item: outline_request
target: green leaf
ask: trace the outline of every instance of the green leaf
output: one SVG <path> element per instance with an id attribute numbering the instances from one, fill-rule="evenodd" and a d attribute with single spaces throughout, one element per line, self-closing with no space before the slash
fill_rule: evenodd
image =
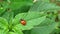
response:
<path id="1" fill-rule="evenodd" d="M 34 0 L 9 0 L 12 2 L 16 2 L 27 1 L 32 2 Z"/>
<path id="2" fill-rule="evenodd" d="M 55 0 L 59 2 L 60 0 Z"/>
<path id="3" fill-rule="evenodd" d="M 7 34 L 9 30 L 7 29 L 3 30 L 0 30 L 0 34 Z"/>
<path id="4" fill-rule="evenodd" d="M 23 34 L 21 32 L 17 33 L 13 32 L 9 32 L 9 34 Z"/>
<path id="5" fill-rule="evenodd" d="M 0 18 L 0 27 L 2 30 L 7 28 L 8 27 L 8 23 L 7 20 L 1 17 Z"/>
<path id="6" fill-rule="evenodd" d="M 23 33 L 26 34 L 31 34 L 30 30 L 24 30 Z"/>
<path id="7" fill-rule="evenodd" d="M 42 16 L 41 13 L 37 12 L 30 12 L 28 13 L 23 13 L 16 15 L 13 21 L 13 25 L 15 26 L 12 27 L 19 29 L 26 30 L 30 30 L 28 29 L 34 28 L 32 27 L 41 23 L 45 20 L 46 16 Z M 27 23 L 25 26 L 20 23 L 20 19 L 22 19 L 26 20 L 26 24 Z M 36 23 L 37 23 L 37 24 L 36 25 Z"/>
<path id="8" fill-rule="evenodd" d="M 11 10 L 10 12 L 8 11 L 6 12 L 1 16 L 4 18 L 8 21 L 8 26 L 10 30 L 12 27 L 12 23 L 14 15 L 14 14 Z"/>
<path id="9" fill-rule="evenodd" d="M 14 16 L 15 16 L 20 13 L 24 13 L 29 11 L 27 10 L 29 10 L 31 6 L 25 5 L 27 6 L 23 6 L 20 8 L 12 11 L 14 11 Z M 17 12 L 16 13 L 16 11 L 17 11 Z"/>
<path id="10" fill-rule="evenodd" d="M 41 1 L 40 0 L 38 1 L 33 5 L 29 11 L 42 11 L 53 10 L 60 10 L 60 7 L 55 4 L 47 2 Z"/>
<path id="11" fill-rule="evenodd" d="M 33 5 L 32 0 L 11 0 L 11 4 L 8 6 L 13 10 L 15 10 L 21 8 L 22 6 L 26 6 L 26 5 L 30 6 Z"/>
<path id="12" fill-rule="evenodd" d="M 7 20 L 1 17 L 0 18 L 0 34 L 6 34 L 8 31 L 8 24 Z"/>
<path id="13" fill-rule="evenodd" d="M 14 13 L 12 11 L 8 11 L 6 12 L 1 16 L 6 19 L 7 19 L 8 23 L 11 19 L 11 22 L 14 16 Z"/>
<path id="14" fill-rule="evenodd" d="M 14 32 L 9 32 L 9 34 L 17 34 Z"/>
<path id="15" fill-rule="evenodd" d="M 50 2 L 50 0 L 38 0 L 41 1 L 46 2 Z"/>
<path id="16" fill-rule="evenodd" d="M 45 23 L 51 23 L 47 25 L 48 24 L 44 24 L 44 26 L 42 26 L 38 27 L 38 26 L 34 28 L 31 30 L 31 34 L 50 34 L 56 27 L 57 23 L 56 23 L 51 20 L 52 21 L 48 21 Z"/>
<path id="17" fill-rule="evenodd" d="M 60 21 L 60 14 L 58 14 L 58 17 Z"/>
<path id="18" fill-rule="evenodd" d="M 54 33 L 59 34 L 60 33 L 60 29 L 56 29 L 52 31 L 51 34 L 56 34 Z"/>
<path id="19" fill-rule="evenodd" d="M 22 0 L 9 0 L 12 2 L 20 2 L 24 0 Z"/>
<path id="20" fill-rule="evenodd" d="M 9 5 L 5 2 L 1 2 L 3 3 L 0 3 L 0 16 L 4 11 L 5 13 L 5 11 L 8 6 Z"/>
<path id="21" fill-rule="evenodd" d="M 23 34 L 23 32 L 22 31 L 15 28 L 13 29 L 12 29 L 15 33 L 19 34 Z"/>
<path id="22" fill-rule="evenodd" d="M 9 32 L 9 34 L 23 34 L 22 31 L 18 31 L 20 30 L 13 32 Z"/>

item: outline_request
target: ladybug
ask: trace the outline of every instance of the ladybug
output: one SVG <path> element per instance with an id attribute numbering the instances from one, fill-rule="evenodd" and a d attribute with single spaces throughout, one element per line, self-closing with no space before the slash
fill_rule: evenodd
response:
<path id="1" fill-rule="evenodd" d="M 26 25 L 26 21 L 22 19 L 21 18 L 20 22 L 22 25 Z"/>

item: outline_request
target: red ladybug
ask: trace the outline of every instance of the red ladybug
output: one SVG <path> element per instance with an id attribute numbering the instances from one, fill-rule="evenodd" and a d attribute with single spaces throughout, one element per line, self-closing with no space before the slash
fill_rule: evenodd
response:
<path id="1" fill-rule="evenodd" d="M 23 25 L 26 25 L 26 21 L 22 19 L 21 19 L 20 23 Z"/>

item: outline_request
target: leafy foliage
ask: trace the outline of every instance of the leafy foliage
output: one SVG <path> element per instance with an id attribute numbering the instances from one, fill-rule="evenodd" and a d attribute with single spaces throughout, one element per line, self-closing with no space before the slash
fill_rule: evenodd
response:
<path id="1" fill-rule="evenodd" d="M 36 27 L 31 30 L 31 34 L 49 34 L 55 29 L 56 25 L 56 23 L 49 19 L 47 19 L 40 25 L 38 26 L 40 27 Z"/>
<path id="2" fill-rule="evenodd" d="M 37 17 L 40 16 L 40 13 L 33 12 L 33 13 L 32 12 L 30 14 L 29 13 L 26 14 L 26 13 L 19 14 L 15 17 L 15 19 L 13 20 L 13 25 L 15 26 L 15 28 L 17 28 L 17 29 L 19 28 L 23 30 L 28 30 L 31 29 L 34 25 L 37 25 L 41 23 L 45 20 L 46 16 L 43 16 L 43 17 Z M 26 20 L 26 22 L 27 24 L 25 26 L 24 25 L 21 25 L 20 19 L 23 19 Z M 36 13 L 37 16 L 35 16 L 35 13 Z M 43 19 L 42 21 L 41 19 Z M 30 26 L 31 28 L 29 28 Z M 34 14 L 32 15 L 32 14 Z M 36 24 L 36 23 L 38 23 Z"/>
<path id="3" fill-rule="evenodd" d="M 49 2 L 52 0 L 0 0 L 0 34 L 60 34 L 60 2 L 59 4 L 60 1 L 59 0 L 57 1 L 58 0 L 54 1 L 57 3 L 53 3 Z M 24 23 L 25 21 L 25 25 L 23 25 Z M 52 2 L 54 2 L 53 0 Z M 34 1 L 36 2 L 33 2 Z"/>

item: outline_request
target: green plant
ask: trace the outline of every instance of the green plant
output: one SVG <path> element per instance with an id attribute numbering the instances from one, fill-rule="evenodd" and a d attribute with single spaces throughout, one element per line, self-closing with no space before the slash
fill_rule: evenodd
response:
<path id="1" fill-rule="evenodd" d="M 60 34 L 60 25 L 59 27 L 60 23 L 60 12 L 59 9 L 60 11 L 60 6 L 59 6 L 55 3 L 51 3 L 50 0 L 38 0 L 35 2 L 32 1 L 34 0 L 0 0 L 0 34 L 56 34 L 54 33 L 59 34 Z M 25 21 L 25 25 L 21 23 L 21 19 Z M 57 0 L 56 2 L 58 2 Z"/>

